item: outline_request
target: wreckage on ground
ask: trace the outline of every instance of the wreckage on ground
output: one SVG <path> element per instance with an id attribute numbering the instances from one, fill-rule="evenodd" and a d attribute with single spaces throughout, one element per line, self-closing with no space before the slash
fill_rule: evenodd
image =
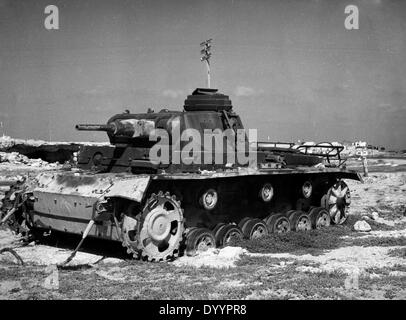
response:
<path id="1" fill-rule="evenodd" d="M 133 257 L 151 261 L 158 261 L 172 259 L 182 253 L 192 254 L 208 248 L 225 246 L 234 238 L 257 238 L 268 234 L 328 227 L 331 223 L 340 224 L 345 222 L 351 200 L 349 188 L 343 179 L 361 179 L 358 173 L 346 169 L 339 155 L 342 147 L 329 144 L 320 144 L 316 147 L 326 151 L 321 153 L 308 152 L 312 145 L 295 148 L 289 144 L 284 145 L 268 142 L 256 144 L 256 164 L 228 164 L 226 153 L 230 152 L 228 139 L 223 147 L 224 159 L 221 163 L 216 162 L 215 151 L 208 151 L 202 144 L 200 154 L 211 152 L 212 162 L 203 164 L 176 162 L 172 157 L 168 163 L 158 163 L 150 158 L 150 151 L 158 142 L 148 138 L 151 131 L 158 128 L 169 132 L 169 155 L 174 147 L 173 124 L 177 124 L 183 130 L 192 128 L 203 135 L 206 129 L 234 130 L 243 129 L 241 119 L 234 111 L 229 97 L 212 89 L 196 89 L 185 101 L 183 112 L 165 110 L 140 114 L 123 113 L 115 115 L 105 125 L 76 125 L 79 130 L 106 131 L 111 145 L 101 146 L 83 146 L 78 154 L 77 167 L 69 171 L 56 170 L 42 173 L 33 178 L 11 185 L 3 202 L 3 221 L 13 216 L 14 221 L 34 231 L 44 231 L 53 230 L 87 236 L 119 241 Z M 180 141 L 182 148 L 188 141 Z M 231 149 L 238 153 L 233 143 Z M 249 144 L 247 137 L 244 143 Z"/>

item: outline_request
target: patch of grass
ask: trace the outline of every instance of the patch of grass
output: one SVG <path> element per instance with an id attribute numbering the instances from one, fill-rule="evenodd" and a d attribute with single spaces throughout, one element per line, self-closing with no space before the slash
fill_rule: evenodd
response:
<path id="1" fill-rule="evenodd" d="M 391 256 L 397 257 L 406 258 L 406 247 L 402 247 L 404 248 L 393 249 L 388 252 L 388 255 Z"/>
<path id="2" fill-rule="evenodd" d="M 392 289 L 391 289 L 387 291 L 386 291 L 384 295 L 384 296 L 386 299 L 390 299 L 390 300 L 395 298 L 396 296 L 396 290 Z"/>
<path id="3" fill-rule="evenodd" d="M 391 270 L 392 271 L 397 271 L 406 272 L 406 265 L 402 264 L 397 264 L 390 268 Z"/>
<path id="4" fill-rule="evenodd" d="M 349 242 L 347 242 L 347 245 L 358 246 L 366 247 L 377 246 L 406 246 L 406 237 L 396 237 L 398 238 L 392 237 L 364 237 L 360 238 L 357 238 L 353 239 Z"/>
<path id="5" fill-rule="evenodd" d="M 361 215 L 350 215 L 344 225 L 333 225 L 324 229 L 299 232 L 291 232 L 283 234 L 271 234 L 259 239 L 249 240 L 245 239 L 241 240 L 233 240 L 230 245 L 242 247 L 253 253 L 283 253 L 304 254 L 306 253 L 315 255 L 322 254 L 324 250 L 329 250 L 338 248 L 344 246 L 402 246 L 406 245 L 406 237 L 401 237 L 397 238 L 391 237 L 362 237 L 365 233 L 353 231 L 353 226 L 355 222 L 361 219 Z M 372 220 L 367 220 L 373 230 L 394 230 L 395 228 L 382 224 L 380 224 Z M 341 238 L 345 236 L 350 236 L 350 238 Z"/>
<path id="6" fill-rule="evenodd" d="M 376 212 L 383 218 L 389 220 L 398 220 L 403 218 L 406 214 L 406 205 L 392 205 L 382 204 L 378 204 L 375 206 L 369 206 L 366 208 L 369 213 Z"/>
<path id="7" fill-rule="evenodd" d="M 315 273 L 298 271 L 297 267 L 308 266 L 317 268 L 318 264 L 307 261 L 303 261 L 287 259 L 276 259 L 272 257 L 263 256 L 257 257 L 247 256 L 243 256 L 237 265 L 245 272 L 240 279 L 244 279 L 251 269 L 251 274 L 257 282 L 263 284 L 251 291 L 246 291 L 247 295 L 255 299 L 289 299 L 293 298 L 308 299 L 335 299 L 346 298 L 345 294 L 340 293 L 344 287 L 344 283 L 346 275 L 339 271 L 329 272 L 324 271 Z M 252 271 L 255 266 L 255 272 Z"/>
<path id="8" fill-rule="evenodd" d="M 114 281 L 101 277 L 95 273 L 86 274 L 78 270 L 74 271 L 63 270 L 60 274 L 60 293 L 62 298 L 73 297 L 81 299 L 171 299 L 243 299 L 250 297 L 255 299 L 324 298 L 337 298 L 337 294 L 332 288 L 343 286 L 344 277 L 339 273 L 327 273 L 315 274 L 299 272 L 295 268 L 309 263 L 300 261 L 278 265 L 283 259 L 277 259 L 269 257 L 255 257 L 243 256 L 240 262 L 236 268 L 229 269 L 195 268 L 187 266 L 180 268 L 166 264 L 136 264 L 126 267 L 123 273 L 128 277 L 123 281 Z M 240 283 L 235 286 L 226 284 L 236 282 Z M 110 270 L 103 266 L 100 270 Z"/>
<path id="9" fill-rule="evenodd" d="M 375 267 L 367 268 L 366 267 L 365 272 L 373 274 L 376 274 L 385 276 L 389 276 L 391 272 L 406 272 L 406 265 L 400 264 L 396 264 L 390 267 L 379 268 Z"/>
<path id="10" fill-rule="evenodd" d="M 284 289 L 302 296 L 305 298 L 310 297 L 316 297 L 319 299 L 336 299 L 345 298 L 345 296 L 338 293 L 336 289 L 340 289 L 344 287 L 344 283 L 346 275 L 339 271 L 314 273 L 304 273 L 296 271 L 297 265 L 293 264 L 286 267 L 283 271 L 283 278 L 279 275 L 273 278 L 269 278 L 267 285 L 271 285 L 275 289 Z"/>
<path id="11" fill-rule="evenodd" d="M 350 215 L 349 215 L 346 221 L 343 226 L 347 227 L 352 230 L 354 225 L 357 221 L 362 220 L 362 215 L 358 214 L 352 214 Z"/>
<path id="12" fill-rule="evenodd" d="M 59 299 L 59 293 L 52 291 L 46 289 L 41 286 L 48 275 L 45 271 L 45 267 L 41 266 L 26 265 L 24 266 L 18 266 L 10 267 L 7 269 L 3 269 L 0 273 L 0 282 L 7 281 L 17 281 L 21 283 L 22 289 L 16 293 L 9 292 L 4 294 L 9 294 L 10 299 L 22 300 L 43 299 Z"/>
<path id="13" fill-rule="evenodd" d="M 384 288 L 387 290 L 404 290 L 406 283 L 406 281 L 404 277 L 392 276 L 388 276 L 377 278 L 375 278 L 371 279 L 370 277 L 366 276 L 361 276 L 359 279 L 359 286 L 361 290 L 369 290 L 372 288 Z"/>
<path id="14" fill-rule="evenodd" d="M 319 250 L 332 249 L 339 247 L 343 241 L 340 237 L 353 233 L 350 226 L 333 226 L 324 229 L 299 232 L 291 232 L 283 234 L 271 234 L 260 239 L 248 240 L 234 240 L 231 245 L 244 247 L 249 251 L 255 253 L 303 253 L 303 249 L 308 253 L 320 253 Z"/>
<path id="15" fill-rule="evenodd" d="M 396 227 L 394 226 L 390 226 L 382 223 L 378 223 L 378 222 L 372 219 L 369 219 L 365 221 L 371 226 L 371 230 L 376 231 L 387 231 L 396 230 Z"/>
<path id="16" fill-rule="evenodd" d="M 352 298 L 345 293 L 344 284 L 346 275 L 339 272 L 326 272 L 314 273 L 297 271 L 300 266 L 317 266 L 308 261 L 304 261 L 288 259 L 279 259 L 267 256 L 255 257 L 243 255 L 236 268 L 229 269 L 197 268 L 189 266 L 177 267 L 168 263 L 149 263 L 137 261 L 125 262 L 119 265 L 99 265 L 91 269 L 59 270 L 60 287 L 58 291 L 47 290 L 40 286 L 48 275 L 42 267 L 29 265 L 25 267 L 15 266 L 0 272 L 0 280 L 20 280 L 22 285 L 22 291 L 9 297 L 13 299 L 180 299 L 244 299 L 248 297 L 255 299 L 329 299 Z M 400 278 L 389 275 L 389 271 L 399 271 L 404 270 L 404 266 L 399 265 L 391 268 L 384 276 L 391 278 L 393 288 L 397 289 L 400 285 Z M 100 271 L 109 272 L 112 276 L 119 274 L 125 276 L 122 281 L 107 279 L 96 273 Z M 365 279 L 367 288 L 376 282 Z M 226 285 L 238 281 L 241 285 Z"/>
<path id="17" fill-rule="evenodd" d="M 406 222 L 400 222 L 402 223 L 398 223 L 394 226 L 394 230 L 402 230 L 406 229 Z"/>
<path id="18" fill-rule="evenodd" d="M 119 272 L 124 275 L 123 281 L 116 281 L 102 277 L 95 272 L 90 274 L 86 274 L 78 271 L 62 271 L 60 281 L 60 290 L 63 295 L 67 297 L 73 296 L 85 299 L 176 299 L 209 299 L 209 294 L 220 293 L 220 298 L 235 299 L 242 298 L 244 294 L 243 290 L 233 288 L 221 290 L 217 287 L 221 281 L 226 281 L 240 279 L 244 282 L 251 283 L 251 279 L 255 278 L 252 271 L 253 267 L 250 267 L 250 273 L 245 270 L 232 269 L 195 268 L 187 266 L 181 268 L 165 263 L 133 263 Z M 111 270 L 103 265 L 99 270 L 106 271 Z M 86 286 L 82 285 L 86 282 Z"/>

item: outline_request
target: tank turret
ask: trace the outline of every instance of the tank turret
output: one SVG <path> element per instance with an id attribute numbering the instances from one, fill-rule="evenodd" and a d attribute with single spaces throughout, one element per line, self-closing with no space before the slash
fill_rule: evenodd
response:
<path id="1" fill-rule="evenodd" d="M 171 111 L 165 108 L 159 112 L 151 112 L 135 114 L 127 113 L 116 114 L 108 120 L 106 124 L 76 124 L 76 129 L 82 131 L 102 131 L 107 133 L 112 146 L 86 146 L 82 148 L 78 160 L 79 167 L 86 169 L 95 167 L 99 170 L 113 171 L 117 172 L 130 170 L 140 172 L 144 172 L 150 170 L 157 171 L 158 169 L 193 172 L 201 170 L 214 170 L 227 168 L 227 155 L 231 149 L 237 155 L 236 140 L 221 136 L 222 141 L 221 150 L 213 150 L 204 144 L 204 135 L 207 130 L 213 132 L 219 129 L 221 133 L 229 132 L 231 128 L 235 133 L 244 127 L 238 114 L 233 111 L 233 107 L 229 96 L 218 92 L 218 89 L 197 88 L 184 100 L 183 111 Z M 270 148 L 259 142 L 256 151 L 257 162 L 262 166 L 273 167 L 302 165 L 307 166 L 313 166 L 323 162 L 323 157 L 291 148 Z M 210 163 L 198 163 L 198 157 L 195 163 L 187 164 L 175 162 L 177 155 L 190 141 L 181 137 L 188 129 L 192 129 L 194 133 L 198 133 L 201 140 L 197 147 L 201 154 L 212 153 L 211 159 L 215 159 L 215 153 L 223 153 L 222 161 Z M 169 149 L 170 159 L 164 164 L 157 165 L 151 163 L 150 149 L 162 139 L 152 134 L 155 129 L 162 130 L 167 133 L 165 148 Z M 248 140 L 245 136 L 245 150 L 249 150 Z M 235 164 L 241 167 L 247 165 L 239 162 Z"/>

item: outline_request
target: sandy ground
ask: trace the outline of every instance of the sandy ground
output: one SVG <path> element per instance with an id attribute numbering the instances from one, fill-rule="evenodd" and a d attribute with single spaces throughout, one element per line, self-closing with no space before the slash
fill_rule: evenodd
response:
<path id="1" fill-rule="evenodd" d="M 161 299 L 165 298 L 192 299 L 196 298 L 215 299 L 345 299 L 406 299 L 406 172 L 371 173 L 364 184 L 348 180 L 352 193 L 351 215 L 364 216 L 367 222 L 371 222 L 371 216 L 378 214 L 373 230 L 367 233 L 351 232 L 343 236 L 343 246 L 310 254 L 301 250 L 297 252 L 253 253 L 239 247 L 229 247 L 211 250 L 194 257 L 181 257 L 170 263 L 149 263 L 125 260 L 121 257 L 100 255 L 81 251 L 68 266 L 72 269 L 58 270 L 55 265 L 65 260 L 72 250 L 41 244 L 22 246 L 17 236 L 8 230 L 0 229 L 0 248 L 12 247 L 25 263 L 25 267 L 19 265 L 15 257 L 7 252 L 0 255 L 0 298 L 11 299 L 31 299 L 35 297 L 42 299 L 93 299 L 108 298 Z M 128 289 L 129 282 L 132 289 Z"/>
<path id="2" fill-rule="evenodd" d="M 0 248 L 14 248 L 14 251 L 21 257 L 26 264 L 44 266 L 60 264 L 68 258 L 72 252 L 72 250 L 45 245 L 38 245 L 33 242 L 27 245 L 21 246 L 20 237 L 14 234 L 11 230 L 6 229 L 4 230 L 0 230 Z M 101 262 L 106 263 L 117 263 L 122 261 L 121 259 L 113 258 L 108 258 L 99 255 L 83 252 L 78 252 L 75 257 L 75 259 L 68 265 L 73 266 L 88 264 L 93 264 Z M 15 261 L 15 257 L 9 253 L 5 253 L 0 257 L 0 261 L 8 261 L 10 262 Z"/>
<path id="3" fill-rule="evenodd" d="M 404 156 L 397 158 L 385 158 L 381 159 L 371 158 L 367 158 L 367 168 L 369 172 L 396 172 L 400 170 L 406 171 L 406 159 Z M 348 169 L 355 170 L 362 172 L 364 170 L 361 158 L 351 158 L 346 160 L 346 164 Z"/>
<path id="4" fill-rule="evenodd" d="M 299 256 L 287 253 L 267 254 L 250 254 L 250 256 L 268 256 L 273 258 L 304 261 L 308 262 L 311 265 L 297 267 L 296 270 L 305 272 L 320 273 L 324 271 L 329 272 L 339 271 L 348 274 L 356 273 L 370 275 L 365 269 L 374 268 L 379 268 L 392 267 L 400 263 L 405 263 L 397 257 L 388 256 L 388 252 L 392 250 L 402 248 L 399 246 L 385 247 L 373 246 L 369 247 L 351 246 L 332 250 L 328 250 L 325 254 L 316 256 L 308 254 L 302 255 Z M 406 274 L 406 272 L 402 272 L 401 275 Z M 318 266 L 311 266 L 312 263 Z"/>

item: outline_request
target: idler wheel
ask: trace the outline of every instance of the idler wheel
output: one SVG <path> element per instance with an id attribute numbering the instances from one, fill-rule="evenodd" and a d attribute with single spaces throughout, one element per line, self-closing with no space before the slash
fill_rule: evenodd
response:
<path id="1" fill-rule="evenodd" d="M 351 201 L 351 196 L 349 188 L 347 184 L 343 180 L 339 180 L 338 182 L 331 187 L 328 191 L 324 200 L 324 207 L 328 210 L 332 223 L 337 224 L 343 224 L 347 220 L 349 212 L 349 208 Z M 323 197 L 322 199 L 322 207 L 323 205 Z"/>
<path id="2" fill-rule="evenodd" d="M 265 236 L 268 235 L 268 230 L 267 225 L 261 220 L 256 218 L 252 218 L 248 220 L 242 225 L 241 229 L 245 238 L 250 239 L 257 239 Z"/>
<path id="3" fill-rule="evenodd" d="M 328 212 L 325 208 L 317 207 L 312 207 L 308 214 L 309 217 L 311 221 L 312 227 L 314 229 L 321 229 L 321 228 L 330 226 L 330 216 Z"/>
<path id="4" fill-rule="evenodd" d="M 186 237 L 186 255 L 191 256 L 198 254 L 196 253 L 204 252 L 211 248 L 215 248 L 216 244 L 215 238 L 213 234 L 209 229 L 203 228 L 195 228 L 189 232 Z"/>
<path id="5" fill-rule="evenodd" d="M 290 223 L 289 219 L 287 217 L 280 213 L 275 213 L 270 215 L 266 218 L 264 220 L 268 228 L 269 233 L 286 233 L 290 231 L 291 230 Z"/>
<path id="6" fill-rule="evenodd" d="M 241 230 L 237 225 L 233 224 L 224 224 L 217 230 L 215 234 L 216 244 L 219 247 L 226 246 L 233 240 L 240 240 L 243 238 L 243 234 Z"/>
<path id="7" fill-rule="evenodd" d="M 312 227 L 310 219 L 303 211 L 295 210 L 291 210 L 287 212 L 287 216 L 289 220 L 291 228 L 291 230 L 296 231 L 307 231 L 312 229 Z"/>

